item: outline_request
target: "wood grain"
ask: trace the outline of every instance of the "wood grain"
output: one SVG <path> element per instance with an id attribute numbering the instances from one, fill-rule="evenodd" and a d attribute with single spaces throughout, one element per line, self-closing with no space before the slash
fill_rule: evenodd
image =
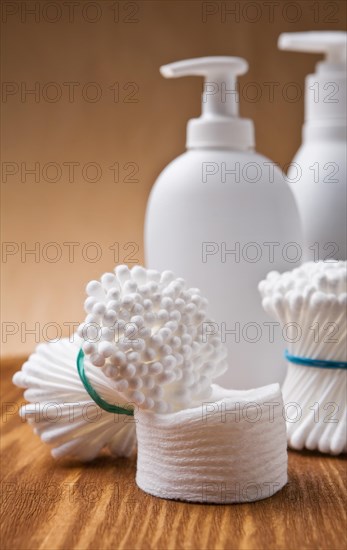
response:
<path id="1" fill-rule="evenodd" d="M 136 460 L 116 459 L 104 455 L 87 466 L 65 460 L 53 461 L 48 450 L 17 415 L 18 405 L 23 402 L 21 391 L 11 384 L 12 375 L 21 365 L 21 359 L 5 360 L 2 371 L 2 495 L 1 546 L 4 550 L 59 549 L 129 549 L 133 550 L 162 549 L 170 550 L 231 549 L 257 550 L 268 549 L 303 549 L 346 550 L 346 461 L 342 458 L 327 457 L 316 454 L 290 452 L 289 458 L 289 483 L 281 492 L 269 499 L 251 504 L 233 505 L 196 505 L 158 499 L 141 492 L 135 483 Z"/>

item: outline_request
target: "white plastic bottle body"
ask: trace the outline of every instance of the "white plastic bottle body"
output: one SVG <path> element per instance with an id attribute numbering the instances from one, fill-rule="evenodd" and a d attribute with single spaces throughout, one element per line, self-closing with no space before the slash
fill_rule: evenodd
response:
<path id="1" fill-rule="evenodd" d="M 145 228 L 145 253 L 147 266 L 159 270 L 169 269 L 185 279 L 191 286 L 199 287 L 208 298 L 210 315 L 217 323 L 229 350 L 229 371 L 217 382 L 229 388 L 245 389 L 274 382 L 282 382 L 285 374 L 283 355 L 286 344 L 280 324 L 271 322 L 263 311 L 257 287 L 260 280 L 271 270 L 283 271 L 294 268 L 301 260 L 301 229 L 295 201 L 282 173 L 266 158 L 253 152 L 237 152 L 229 150 L 197 149 L 188 151 L 169 164 L 159 176 L 152 190 L 147 209 Z M 206 332 L 213 331 L 214 325 L 206 326 Z"/>
<path id="2" fill-rule="evenodd" d="M 314 140 L 304 142 L 291 164 L 288 174 L 289 184 L 296 199 L 302 221 L 303 231 L 303 260 L 313 261 L 333 259 L 340 260 L 347 260 L 347 204 L 346 159 L 347 143 L 343 140 Z"/>

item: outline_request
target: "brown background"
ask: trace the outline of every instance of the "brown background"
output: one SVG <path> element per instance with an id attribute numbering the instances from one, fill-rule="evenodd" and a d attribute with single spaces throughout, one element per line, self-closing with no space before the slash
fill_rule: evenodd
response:
<path id="1" fill-rule="evenodd" d="M 283 166 L 290 161 L 299 145 L 303 112 L 303 98 L 290 102 L 285 92 L 292 98 L 298 88 L 303 89 L 304 77 L 312 71 L 320 56 L 281 52 L 276 47 L 280 32 L 346 28 L 346 9 L 344 1 L 249 2 L 245 0 L 224 2 L 177 1 L 99 2 L 77 2 L 73 13 L 61 2 L 4 2 L 2 16 L 3 37 L 2 62 L 3 93 L 2 100 L 2 239 L 14 254 L 2 257 L 2 348 L 4 354 L 24 353 L 33 349 L 36 341 L 54 338 L 62 330 L 66 335 L 68 328 L 63 323 L 78 322 L 83 316 L 82 304 L 86 282 L 112 268 L 117 261 L 124 262 L 129 252 L 138 262 L 143 262 L 143 223 L 147 196 L 156 177 L 165 165 L 184 150 L 186 121 L 200 113 L 201 79 L 189 78 L 167 81 L 159 75 L 159 65 L 181 59 L 209 55 L 234 55 L 247 58 L 250 72 L 241 79 L 241 114 L 254 119 L 258 150 Z M 91 166 L 86 174 L 81 168 L 87 163 L 96 163 L 103 173 L 97 182 L 88 181 L 96 175 Z M 276 83 L 274 101 L 269 100 L 268 82 Z M 38 176 L 25 175 L 25 167 L 32 168 L 37 162 Z M 70 183 L 67 163 L 78 163 Z M 114 182 L 113 163 L 119 163 L 119 182 Z M 91 102 L 96 89 L 90 82 L 96 82 L 102 98 Z M 128 181 L 133 167 L 138 167 L 137 181 Z M 96 249 L 90 242 L 96 242 L 101 258 L 91 261 Z M 74 82 L 74 97 L 68 95 L 69 87 L 63 83 Z M 37 96 L 25 94 L 25 89 L 33 89 L 36 82 Z M 111 88 L 116 82 L 119 88 L 118 102 Z M 34 248 L 36 242 L 37 256 L 25 254 L 25 250 Z M 58 168 L 62 171 L 59 181 L 52 182 Z M 137 102 L 129 102 L 129 93 L 138 88 L 133 97 Z M 63 243 L 76 243 L 74 252 Z M 254 101 L 255 84 L 261 97 Z M 115 257 L 116 247 L 108 248 L 119 242 L 119 255 Z M 36 334 L 27 334 L 26 330 L 36 328 Z M 235 15 L 224 12 L 235 7 Z M 61 258 L 50 262 L 61 250 Z M 37 4 L 36 14 L 28 13 Z M 9 169 L 19 171 L 6 176 Z M 55 99 L 56 92 L 61 92 L 61 98 Z"/>

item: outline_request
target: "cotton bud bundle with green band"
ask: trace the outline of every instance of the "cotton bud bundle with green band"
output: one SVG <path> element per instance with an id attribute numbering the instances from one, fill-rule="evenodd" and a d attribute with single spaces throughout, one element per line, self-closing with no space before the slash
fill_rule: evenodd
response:
<path id="1" fill-rule="evenodd" d="M 287 418 L 287 429 L 288 443 L 292 448 L 299 449 L 305 448 L 333 454 L 338 454 L 347 451 L 346 417 L 347 369 L 347 262 L 337 261 L 307 262 L 300 267 L 286 273 L 270 272 L 265 280 L 259 284 L 264 310 L 281 322 L 287 342 L 285 356 L 288 362 L 288 371 L 282 390 L 285 404 L 294 403 Z"/>
<path id="2" fill-rule="evenodd" d="M 21 370 L 15 373 L 12 383 L 24 389 L 24 398 L 29 402 L 20 408 L 20 416 L 26 419 L 43 442 L 52 446 L 52 457 L 59 459 L 68 456 L 81 461 L 92 461 L 105 447 L 113 456 L 131 456 L 136 446 L 135 422 L 131 417 L 117 414 L 111 414 L 100 407 L 87 392 L 81 380 L 76 367 L 76 359 L 83 341 L 75 334 L 72 340 L 65 338 L 59 341 L 39 344 L 34 352 L 23 365 Z M 115 390 L 114 385 L 99 369 L 95 369 L 86 358 L 84 365 L 85 372 L 95 391 L 107 402 L 116 404 L 120 407 L 127 407 L 126 400 Z"/>
<path id="3" fill-rule="evenodd" d="M 91 281 L 86 288 L 88 296 L 85 302 L 86 318 L 77 331 L 84 341 L 82 348 L 85 355 L 94 366 L 102 369 L 103 373 L 115 383 L 115 388 L 130 402 L 141 408 L 160 413 L 167 413 L 188 407 L 207 399 L 211 393 L 211 382 L 227 370 L 227 352 L 219 334 L 209 335 L 208 327 L 212 322 L 207 315 L 208 303 L 197 288 L 187 288 L 184 280 L 167 271 L 161 273 L 138 266 L 132 268 L 117 266 L 114 273 L 106 273 L 97 281 Z"/>

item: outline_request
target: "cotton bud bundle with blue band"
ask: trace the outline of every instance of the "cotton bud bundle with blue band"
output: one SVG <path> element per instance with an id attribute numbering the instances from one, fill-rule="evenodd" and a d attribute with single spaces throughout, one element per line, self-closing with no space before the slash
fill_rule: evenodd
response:
<path id="1" fill-rule="evenodd" d="M 131 268 L 123 265 L 117 267 L 114 273 L 105 273 L 99 281 L 91 281 L 86 288 L 88 296 L 85 302 L 86 318 L 79 328 L 77 333 L 84 339 L 83 352 L 93 365 L 102 369 L 103 373 L 115 383 L 115 388 L 126 398 L 140 408 L 166 413 L 182 409 L 208 398 L 211 393 L 211 382 L 227 370 L 227 351 L 218 334 L 209 335 L 207 328 L 212 322 L 207 315 L 208 303 L 197 288 L 187 288 L 185 281 L 168 271 L 161 273 L 138 266 Z"/>
<path id="2" fill-rule="evenodd" d="M 325 453 L 338 454 L 347 451 L 347 409 L 346 405 L 347 383 L 347 262 L 336 261 L 307 262 L 300 267 L 286 273 L 270 272 L 265 280 L 258 285 L 263 299 L 263 307 L 269 314 L 281 323 L 288 344 L 285 356 L 288 362 L 288 372 L 282 388 L 285 404 L 294 404 L 288 409 L 287 422 L 288 445 L 295 449 L 318 450 Z"/>

